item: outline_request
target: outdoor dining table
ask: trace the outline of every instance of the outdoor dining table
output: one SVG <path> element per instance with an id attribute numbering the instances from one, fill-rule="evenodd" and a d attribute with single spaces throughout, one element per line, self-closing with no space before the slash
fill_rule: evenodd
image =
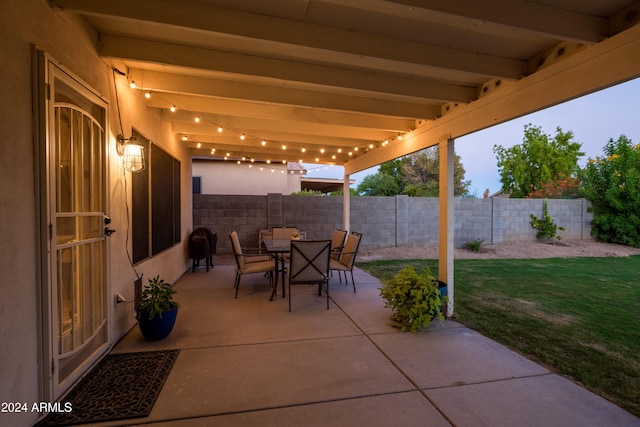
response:
<path id="1" fill-rule="evenodd" d="M 291 248 L 291 239 L 263 239 L 263 245 L 268 253 L 274 257 L 276 277 L 276 279 L 270 299 L 271 301 L 277 292 L 278 280 L 278 260 L 282 264 L 280 265 L 282 285 L 282 297 L 285 298 L 285 281 L 284 254 L 290 252 Z"/>

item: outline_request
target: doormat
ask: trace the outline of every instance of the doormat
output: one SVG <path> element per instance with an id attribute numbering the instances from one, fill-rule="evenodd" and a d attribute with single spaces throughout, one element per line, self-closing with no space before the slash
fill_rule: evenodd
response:
<path id="1" fill-rule="evenodd" d="M 180 351 L 178 350 L 109 354 L 79 382 L 61 402 L 59 406 L 60 411 L 48 415 L 38 426 L 63 426 L 144 417 L 149 415 Z"/>

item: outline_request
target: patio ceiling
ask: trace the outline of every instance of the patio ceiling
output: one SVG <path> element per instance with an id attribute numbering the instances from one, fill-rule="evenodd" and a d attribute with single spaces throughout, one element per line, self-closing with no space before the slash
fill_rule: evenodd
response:
<path id="1" fill-rule="evenodd" d="M 80 14 L 97 33 L 97 52 L 127 74 L 140 90 L 151 93 L 147 106 L 157 109 L 195 156 L 215 155 L 249 159 L 345 165 L 349 174 L 454 137 L 460 136 L 640 75 L 640 2 L 628 0 L 545 0 L 531 1 L 423 0 L 178 0 L 53 0 L 49 3 L 63 15 Z"/>

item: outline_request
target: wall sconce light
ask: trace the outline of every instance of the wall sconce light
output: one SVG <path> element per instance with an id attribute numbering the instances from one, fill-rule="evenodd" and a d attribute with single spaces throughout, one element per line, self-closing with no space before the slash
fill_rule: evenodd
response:
<path id="1" fill-rule="evenodd" d="M 122 135 L 118 135 L 116 146 L 118 155 L 123 158 L 123 166 L 125 170 L 133 173 L 142 171 L 145 167 L 144 153 L 143 146 L 136 143 L 137 139 L 134 137 L 126 138 Z"/>

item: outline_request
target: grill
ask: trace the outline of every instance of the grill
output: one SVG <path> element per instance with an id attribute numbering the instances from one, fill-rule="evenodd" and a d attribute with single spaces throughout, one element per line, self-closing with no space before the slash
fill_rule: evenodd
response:
<path id="1" fill-rule="evenodd" d="M 209 272 L 209 267 L 214 268 L 213 255 L 216 254 L 217 236 L 216 231 L 203 227 L 201 227 L 194 230 L 190 235 L 188 248 L 189 256 L 192 260 L 192 273 L 199 265 L 201 260 L 205 260 L 206 271 Z"/>

